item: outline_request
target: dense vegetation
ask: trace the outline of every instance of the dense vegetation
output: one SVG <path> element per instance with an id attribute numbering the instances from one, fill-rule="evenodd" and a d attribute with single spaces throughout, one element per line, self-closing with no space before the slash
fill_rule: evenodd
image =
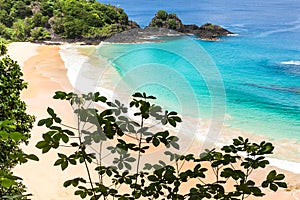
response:
<path id="1" fill-rule="evenodd" d="M 13 196 L 21 198 L 25 191 L 25 186 L 18 180 L 19 178 L 13 175 L 11 171 L 17 164 L 21 164 L 27 162 L 28 159 L 39 160 L 35 155 L 30 155 L 24 154 L 22 150 L 19 146 L 23 143 L 27 144 L 30 137 L 30 132 L 34 119 L 34 117 L 26 113 L 26 105 L 20 98 L 20 92 L 27 87 L 27 85 L 22 78 L 22 73 L 19 65 L 8 56 L 4 56 L 0 61 L 0 138 L 0 197 L 2 200 L 6 196 Z M 0 55 L 5 55 L 7 50 L 5 45 L 0 43 Z"/>
<path id="2" fill-rule="evenodd" d="M 276 192 L 279 187 L 287 188 L 283 174 L 279 174 L 274 170 L 270 171 L 261 183 L 255 183 L 251 178 L 252 172 L 266 167 L 269 163 L 264 156 L 273 153 L 274 146 L 270 142 L 253 143 L 241 137 L 234 139 L 233 145 L 225 146 L 220 150 L 212 149 L 197 155 L 190 154 L 186 155 L 180 154 L 180 145 L 179 138 L 167 130 L 167 127 L 176 127 L 181 121 L 176 112 L 169 112 L 150 102 L 156 97 L 148 96 L 144 93 L 135 93 L 128 108 L 117 100 L 110 102 L 98 92 L 85 95 L 80 95 L 73 93 L 68 93 L 57 91 L 54 98 L 66 101 L 70 103 L 78 120 L 76 128 L 66 124 L 51 108 L 46 109 L 50 117 L 39 121 L 38 125 L 47 127 L 49 131 L 43 134 L 43 139 L 35 145 L 45 154 L 52 149 L 58 149 L 58 158 L 54 164 L 63 170 L 74 165 L 81 165 L 85 166 L 86 171 L 64 182 L 64 187 L 72 186 L 77 188 L 75 195 L 93 200 L 106 199 L 132 200 L 137 199 L 170 199 L 179 200 L 188 199 L 192 200 L 209 199 L 235 200 L 240 199 L 245 199 L 250 196 L 262 197 L 264 194 L 261 188 L 268 188 Z M 93 103 L 102 104 L 106 109 L 99 110 L 93 107 Z M 68 147 L 75 151 L 65 154 L 60 148 Z M 151 156 L 159 160 L 148 163 Z M 182 189 L 187 185 L 189 189 Z M 163 156 L 168 159 L 163 161 Z M 210 178 L 207 174 L 213 174 Z M 150 154 L 154 152 L 160 154 Z"/>
<path id="3" fill-rule="evenodd" d="M 76 0 L 26 0 L 22 1 L 18 0 L 0 0 L 0 36 L 8 40 L 19 41 L 37 40 L 61 38 L 69 39 L 106 37 L 111 35 L 114 33 L 123 31 L 131 28 L 131 26 L 136 26 L 136 24 L 128 20 L 128 17 L 122 9 L 109 5 L 102 4 L 96 1 Z"/>
<path id="4" fill-rule="evenodd" d="M 151 21 L 149 25 L 149 27 L 161 27 L 169 29 L 178 30 L 176 31 L 181 31 L 184 27 L 184 26 L 181 21 L 177 16 L 177 15 L 173 13 L 169 14 L 164 10 L 158 10 L 158 11 L 155 16 Z"/>

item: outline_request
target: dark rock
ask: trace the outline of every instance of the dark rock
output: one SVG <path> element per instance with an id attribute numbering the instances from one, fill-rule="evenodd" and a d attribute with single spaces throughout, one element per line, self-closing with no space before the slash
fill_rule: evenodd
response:
<path id="1" fill-rule="evenodd" d="M 207 23 L 198 28 L 196 25 L 185 25 L 186 30 L 185 28 L 184 32 L 193 34 L 197 36 L 201 39 L 206 40 L 217 40 L 219 37 L 228 35 L 233 34 L 233 33 L 225 29 L 220 26 L 209 23 Z"/>
<path id="2" fill-rule="evenodd" d="M 105 40 L 105 42 L 118 43 L 128 43 L 147 42 L 157 42 L 162 41 L 160 37 L 173 35 L 175 36 L 182 35 L 186 35 L 173 30 L 164 28 L 150 27 L 143 28 L 145 29 L 139 28 L 133 29 L 123 32 L 115 34 L 109 38 Z"/>
<path id="3" fill-rule="evenodd" d="M 216 40 L 220 37 L 222 36 L 226 36 L 233 33 L 225 29 L 220 26 L 209 23 L 205 24 L 200 27 L 196 25 L 192 24 L 193 25 L 184 25 L 181 21 L 177 16 L 176 14 L 169 14 L 165 11 L 161 10 L 159 10 L 149 24 L 148 27 L 156 27 L 170 29 L 183 33 L 189 34 L 193 34 L 204 40 Z"/>
<path id="4" fill-rule="evenodd" d="M 133 29 L 140 28 L 140 27 L 137 22 L 129 20 L 128 23 L 128 30 Z"/>

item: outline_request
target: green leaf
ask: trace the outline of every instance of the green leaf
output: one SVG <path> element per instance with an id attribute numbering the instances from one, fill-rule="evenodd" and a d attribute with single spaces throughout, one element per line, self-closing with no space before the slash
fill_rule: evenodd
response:
<path id="1" fill-rule="evenodd" d="M 152 142 L 155 147 L 159 146 L 160 142 L 155 136 L 152 141 Z"/>
<path id="2" fill-rule="evenodd" d="M 66 187 L 70 186 L 72 182 L 72 180 L 68 180 L 64 182 L 63 186 Z"/>
<path id="3" fill-rule="evenodd" d="M 54 96 L 52 97 L 55 99 L 59 99 L 64 100 L 66 98 L 67 94 L 65 92 L 57 91 L 56 91 Z"/>
<path id="4" fill-rule="evenodd" d="M 46 124 L 46 120 L 44 119 L 42 119 L 38 122 L 38 126 L 44 126 L 42 125 Z"/>
<path id="5" fill-rule="evenodd" d="M 68 135 L 64 134 L 61 134 L 61 139 L 62 139 L 64 143 L 68 143 L 69 139 Z"/>
<path id="6" fill-rule="evenodd" d="M 56 117 L 55 116 L 54 121 L 57 123 L 61 123 L 62 121 L 60 118 Z"/>
<path id="7" fill-rule="evenodd" d="M 267 179 L 269 181 L 275 180 L 274 179 L 276 176 L 276 172 L 277 171 L 273 170 L 268 174 Z"/>
<path id="8" fill-rule="evenodd" d="M 62 164 L 64 160 L 65 159 L 60 159 L 56 160 L 56 162 L 54 164 L 54 166 L 57 166 Z"/>
<path id="9" fill-rule="evenodd" d="M 172 147 L 173 146 L 175 149 L 179 150 L 180 148 L 179 144 L 176 142 L 172 142 L 170 143 Z"/>
<path id="10" fill-rule="evenodd" d="M 80 145 L 78 143 L 74 142 L 70 144 L 72 145 L 70 146 L 74 147 L 78 147 Z"/>
<path id="11" fill-rule="evenodd" d="M 125 161 L 130 162 L 135 162 L 136 160 L 136 159 L 132 157 L 128 157 L 130 158 L 125 159 Z"/>
<path id="12" fill-rule="evenodd" d="M 124 162 L 125 167 L 129 170 L 133 169 L 132 168 L 130 164 L 126 162 Z"/>
<path id="13" fill-rule="evenodd" d="M 52 117 L 55 118 L 56 115 L 53 109 L 49 107 L 47 109 L 48 114 Z"/>
<path id="14" fill-rule="evenodd" d="M 26 155 L 27 158 L 31 160 L 38 161 L 39 161 L 39 159 L 36 155 L 32 154 L 28 154 L 30 155 Z"/>
<path id="15" fill-rule="evenodd" d="M 8 178 L 2 177 L 0 177 L 0 185 L 5 188 L 8 188 L 14 185 L 16 185 L 16 182 L 13 180 Z"/>
<path id="16" fill-rule="evenodd" d="M 287 183 L 283 182 L 274 182 L 274 184 L 275 184 L 282 188 L 287 188 Z"/>
<path id="17" fill-rule="evenodd" d="M 74 159 L 69 159 L 69 163 L 73 164 L 71 165 L 76 165 L 76 160 Z"/>
<path id="18" fill-rule="evenodd" d="M 1 138 L 5 140 L 8 139 L 9 135 L 9 133 L 5 131 L 0 131 L 0 134 Z"/>
<path id="19" fill-rule="evenodd" d="M 143 95 L 141 93 L 137 92 L 131 96 L 136 97 L 143 98 Z"/>
<path id="20" fill-rule="evenodd" d="M 276 180 L 283 180 L 285 177 L 285 175 L 283 174 L 279 174 L 273 179 Z"/>
<path id="21" fill-rule="evenodd" d="M 258 187 L 250 187 L 250 189 L 254 196 L 263 196 L 264 195 Z"/>
<path id="22" fill-rule="evenodd" d="M 68 167 L 68 163 L 69 162 L 65 161 L 61 164 L 61 169 L 64 170 Z"/>
<path id="23" fill-rule="evenodd" d="M 268 181 L 264 181 L 262 184 L 263 189 L 264 188 L 268 187 L 269 183 Z"/>
<path id="24" fill-rule="evenodd" d="M 48 152 L 51 148 L 51 146 L 47 146 L 42 148 L 42 152 L 43 154 Z"/>
<path id="25" fill-rule="evenodd" d="M 182 122 L 181 118 L 176 116 L 172 117 L 172 119 L 173 119 L 177 122 Z"/>
<path id="26" fill-rule="evenodd" d="M 275 192 L 278 190 L 278 186 L 277 186 L 274 184 L 270 184 L 270 189 Z"/>
<path id="27" fill-rule="evenodd" d="M 149 177 L 148 175 L 148 180 L 153 182 L 158 181 L 158 178 L 156 176 L 152 175 L 150 175 Z"/>
<path id="28" fill-rule="evenodd" d="M 168 114 L 171 115 L 177 115 L 177 112 L 172 111 Z"/>
<path id="29" fill-rule="evenodd" d="M 111 170 L 107 170 L 106 173 L 110 178 L 112 175 L 112 171 Z"/>
<path id="30" fill-rule="evenodd" d="M 45 141 L 41 141 L 37 143 L 36 146 L 37 148 L 41 149 L 49 145 L 49 143 Z"/>
<path id="31" fill-rule="evenodd" d="M 26 139 L 26 137 L 22 134 L 18 132 L 10 132 L 9 134 L 10 138 L 17 142 L 21 140 Z"/>
<path id="32" fill-rule="evenodd" d="M 169 123 L 174 127 L 176 127 L 176 123 L 175 120 L 171 119 L 168 119 Z"/>
<path id="33" fill-rule="evenodd" d="M 119 170 L 123 169 L 123 165 L 124 166 L 122 162 L 119 162 L 118 165 L 118 169 L 121 169 Z"/>

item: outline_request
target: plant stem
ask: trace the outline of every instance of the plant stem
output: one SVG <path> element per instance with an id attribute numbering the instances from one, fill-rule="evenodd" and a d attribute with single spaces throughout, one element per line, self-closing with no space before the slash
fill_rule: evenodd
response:
<path id="1" fill-rule="evenodd" d="M 91 177 L 90 171 L 86 160 L 85 158 L 86 158 L 85 148 L 84 150 L 84 160 L 86 171 L 87 169 L 88 178 L 90 182 L 91 188 L 93 192 L 93 195 L 96 199 L 95 195 L 95 192 Z M 77 120 L 78 132 L 79 137 L 77 138 L 79 138 L 80 148 L 85 147 L 85 146 L 82 141 L 81 136 L 80 122 L 80 118 L 78 114 L 77 116 Z"/>
<path id="2" fill-rule="evenodd" d="M 75 128 L 71 126 L 61 123 L 59 123 L 63 126 L 74 130 L 78 130 L 78 128 Z"/>
<path id="3" fill-rule="evenodd" d="M 139 168 L 141 156 L 141 150 L 140 152 L 141 147 L 142 135 L 142 133 L 140 133 L 139 144 L 139 149 L 138 156 L 137 167 L 136 172 L 137 170 L 136 175 L 135 186 L 134 190 L 135 192 L 136 188 L 138 180 Z M 142 115 L 141 124 L 141 128 L 143 128 L 144 122 L 144 118 Z"/>

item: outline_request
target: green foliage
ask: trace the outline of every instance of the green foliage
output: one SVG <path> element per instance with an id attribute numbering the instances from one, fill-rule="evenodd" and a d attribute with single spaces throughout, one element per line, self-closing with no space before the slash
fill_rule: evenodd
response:
<path id="1" fill-rule="evenodd" d="M 167 22 L 168 24 L 168 28 L 171 29 L 176 29 L 176 20 L 172 18 L 170 18 L 170 20 L 169 18 Z"/>
<path id="2" fill-rule="evenodd" d="M 157 17 L 163 20 L 166 20 L 168 16 L 168 13 L 164 10 L 158 10 L 157 14 L 156 15 Z"/>
<path id="3" fill-rule="evenodd" d="M 0 103 L 0 195 L 1 199 L 14 196 L 18 199 L 27 199 L 23 195 L 25 188 L 20 181 L 20 178 L 13 175 L 11 169 L 18 164 L 26 163 L 29 160 L 38 160 L 37 156 L 30 154 L 31 155 L 24 154 L 19 145 L 23 143 L 27 144 L 30 136 L 30 131 L 35 118 L 26 113 L 26 105 L 20 98 L 20 92 L 26 88 L 26 84 L 22 78 L 22 73 L 18 64 L 7 56 L 0 59 L 0 94 L 1 98 Z M 4 44 L 0 44 L 1 55 L 5 54 L 7 50 Z"/>
<path id="4" fill-rule="evenodd" d="M 221 29 L 223 28 L 219 26 L 211 23 L 207 23 L 202 26 L 201 27 L 201 28 L 209 30 L 216 30 Z"/>
<path id="5" fill-rule="evenodd" d="M 68 101 L 73 108 L 78 120 L 78 127 L 72 127 L 63 123 L 62 119 L 50 108 L 46 109 L 50 117 L 39 121 L 38 125 L 47 127 L 49 131 L 43 134 L 43 139 L 35 145 L 45 153 L 53 149 L 59 150 L 61 146 L 73 148 L 73 153 L 69 154 L 58 153 L 58 158 L 54 164 L 64 170 L 73 165 L 83 164 L 87 170 L 88 180 L 80 176 L 65 181 L 64 187 L 77 187 L 75 194 L 83 199 L 87 198 L 92 200 L 114 198 L 122 200 L 139 199 L 244 199 L 250 196 L 262 197 L 264 194 L 260 187 L 268 188 L 275 191 L 280 187 L 287 188 L 283 174 L 279 174 L 275 171 L 271 171 L 260 185 L 249 178 L 252 172 L 260 168 L 264 168 L 270 163 L 264 156 L 273 153 L 274 146 L 270 142 L 252 143 L 241 137 L 234 139 L 232 145 L 225 146 L 218 150 L 214 149 L 206 151 L 198 156 L 192 154 L 182 155 L 173 152 L 180 149 L 179 138 L 167 130 L 166 126 L 175 127 L 182 121 L 176 112 L 165 111 L 160 107 L 150 102 L 157 98 L 141 93 L 135 93 L 129 105 L 133 115 L 128 115 L 130 109 L 117 100 L 110 102 L 98 92 L 81 95 L 59 91 L 55 94 L 54 99 Z M 143 157 L 151 150 L 155 150 L 156 148 L 167 149 L 163 155 L 170 160 L 170 165 L 161 160 L 156 163 L 148 163 L 142 164 Z M 100 110 L 88 106 L 94 103 L 100 104 L 108 109 Z M 230 181 L 234 182 L 233 190 L 227 191 L 225 186 Z M 209 170 L 214 174 L 214 180 L 207 179 L 207 174 Z M 100 147 L 99 151 L 91 152 L 90 145 Z M 190 184 L 190 189 L 186 191 L 182 190 L 183 184 Z M 110 165 L 105 158 L 110 158 Z M 126 189 L 121 192 L 122 187 Z M 93 165 L 94 170 L 90 169 Z"/>
<path id="6" fill-rule="evenodd" d="M 41 27 L 36 27 L 38 28 L 32 29 L 30 34 L 31 36 L 31 40 L 46 40 L 51 38 L 50 32 Z"/>
<path id="7" fill-rule="evenodd" d="M 102 4 L 96 1 L 76 0 L 30 0 L 26 1 L 6 0 L 0 0 L 0 36 L 4 38 L 16 41 L 40 40 L 49 39 L 49 30 L 52 30 L 61 37 L 74 39 L 86 37 L 109 36 L 116 32 L 127 30 L 129 28 L 128 17 L 122 9 L 109 5 Z"/>
<path id="8" fill-rule="evenodd" d="M 1 121 L 9 119 L 15 121 L 16 125 L 16 131 L 23 133 L 26 137 L 28 139 L 30 134 L 29 133 L 32 127 L 32 123 L 34 122 L 34 117 L 27 114 L 26 111 L 26 104 L 20 98 L 20 93 L 23 89 L 27 88 L 27 85 L 22 78 L 23 74 L 21 71 L 20 67 L 17 62 L 13 61 L 8 55 L 0 60 L 0 94 L 1 98 L 0 107 L 0 119 Z M 28 140 L 23 141 L 28 142 Z"/>
<path id="9" fill-rule="evenodd" d="M 180 30 L 180 29 L 183 25 L 179 18 L 178 18 L 176 14 L 173 13 L 169 14 L 165 11 L 163 10 L 159 10 L 156 14 L 155 16 L 150 23 L 149 27 L 161 27 L 176 30 Z"/>
<path id="10" fill-rule="evenodd" d="M 7 52 L 7 48 L 5 44 L 1 41 L 0 44 L 0 56 L 2 56 L 6 54 Z"/>

